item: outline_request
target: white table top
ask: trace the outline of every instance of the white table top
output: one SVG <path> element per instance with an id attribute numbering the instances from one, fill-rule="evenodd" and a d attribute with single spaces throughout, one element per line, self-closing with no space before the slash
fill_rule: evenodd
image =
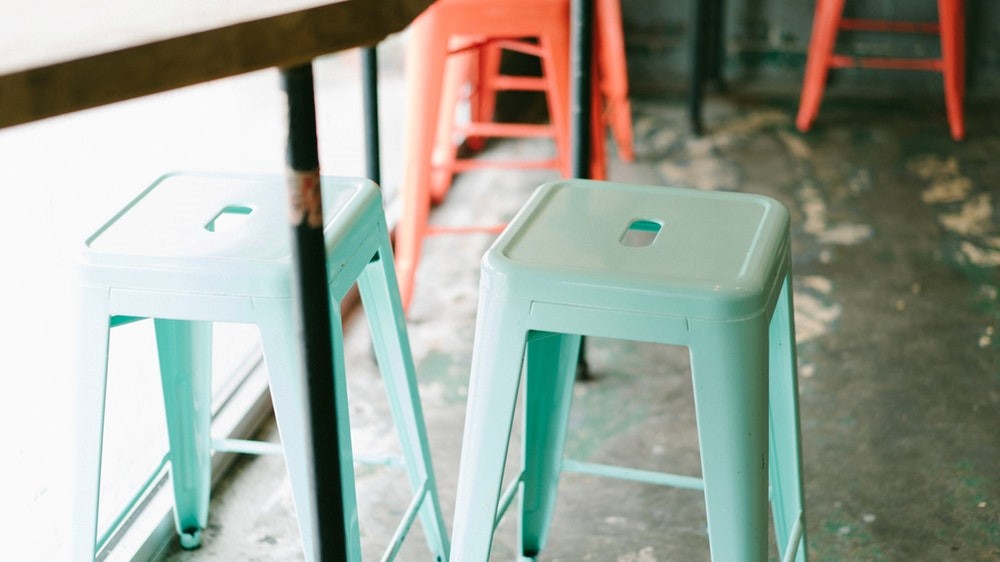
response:
<path id="1" fill-rule="evenodd" d="M 407 26 L 432 0 L 8 0 L 0 8 L 0 128 L 60 114 L 264 68 L 300 64 L 324 54 L 348 48 L 371 44 Z"/>

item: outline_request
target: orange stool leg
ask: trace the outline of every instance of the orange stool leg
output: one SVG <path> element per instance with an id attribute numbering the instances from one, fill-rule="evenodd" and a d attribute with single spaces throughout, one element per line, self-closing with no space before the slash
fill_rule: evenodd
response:
<path id="1" fill-rule="evenodd" d="M 595 70 L 591 73 L 592 79 L 591 114 L 590 118 L 591 130 L 591 143 L 590 154 L 589 179 L 598 180 L 608 180 L 605 129 L 602 111 L 604 101 L 599 93 L 599 79 L 596 68 L 599 64 L 595 56 L 594 63 Z M 631 125 L 631 119 L 628 124 Z"/>
<path id="2" fill-rule="evenodd" d="M 810 128 L 817 115 L 823 95 L 844 6 L 844 0 L 817 0 L 802 90 L 796 124 L 799 130 L 805 132 Z"/>
<path id="3" fill-rule="evenodd" d="M 610 128 L 621 160 L 628 162 L 634 161 L 634 155 L 631 107 L 628 95 L 628 81 L 620 0 L 597 0 L 595 6 L 596 11 L 595 24 L 595 33 L 596 52 L 598 61 L 597 70 L 600 86 L 599 90 L 605 104 L 605 114 L 600 117 L 601 121 L 606 122 Z"/>
<path id="4" fill-rule="evenodd" d="M 560 170 L 563 177 L 570 177 L 571 171 L 570 144 L 570 76 L 569 27 L 565 26 L 555 26 L 547 36 L 541 38 L 539 43 L 542 48 L 542 73 L 547 83 L 546 94 L 550 121 L 555 132 L 555 138 Z"/>
<path id="5" fill-rule="evenodd" d="M 436 130 L 435 141 L 430 179 L 430 195 L 432 204 L 440 203 L 447 194 L 453 179 L 453 171 L 457 155 L 457 146 L 455 136 L 455 120 L 462 87 L 475 73 L 475 53 L 468 51 L 448 55 L 445 61 L 444 82 L 441 91 L 441 98 Z M 456 42 L 450 41 L 450 47 L 458 48 Z"/>
<path id="6" fill-rule="evenodd" d="M 496 78 L 500 73 L 503 49 L 497 44 L 489 43 L 479 50 L 478 65 L 470 74 L 474 80 L 471 91 L 470 108 L 472 121 L 479 122 L 493 121 L 495 115 L 496 99 L 498 88 L 496 84 Z M 473 150 L 481 150 L 485 144 L 485 139 L 481 137 L 470 137 L 467 141 Z"/>
<path id="7" fill-rule="evenodd" d="M 401 298 L 404 310 L 408 309 L 412 297 L 417 268 L 427 225 L 431 202 L 430 183 L 433 150 L 435 146 L 445 68 L 445 57 L 448 47 L 448 37 L 442 32 L 440 22 L 432 11 L 426 12 L 412 24 L 411 47 L 407 51 L 408 93 L 411 110 L 407 111 L 406 144 L 406 156 L 401 187 L 402 212 L 395 230 L 395 244 L 394 251 Z M 442 55 L 426 56 L 428 52 Z"/>
<path id="8" fill-rule="evenodd" d="M 964 0 L 938 0 L 938 4 L 944 87 L 947 115 L 952 137 L 956 140 L 962 140 L 965 135 L 963 111 L 964 83 Z"/>

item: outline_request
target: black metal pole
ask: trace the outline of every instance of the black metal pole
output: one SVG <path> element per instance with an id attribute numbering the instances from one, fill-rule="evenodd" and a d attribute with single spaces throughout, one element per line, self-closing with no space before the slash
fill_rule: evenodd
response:
<path id="1" fill-rule="evenodd" d="M 586 179 L 590 177 L 591 147 L 591 110 L 592 82 L 591 77 L 593 54 L 593 0 L 571 0 L 571 130 L 571 164 L 573 177 Z M 586 379 L 590 377 L 589 367 L 586 358 L 586 338 L 582 338 L 577 365 L 577 379 Z"/>
<path id="2" fill-rule="evenodd" d="M 366 167 L 368 177 L 377 184 L 381 185 L 380 145 L 378 107 L 378 78 L 377 45 L 361 48 L 362 66 L 363 98 L 365 123 Z"/>
<path id="3" fill-rule="evenodd" d="M 711 32 L 711 37 L 708 43 L 709 54 L 706 80 L 712 82 L 717 90 L 724 91 L 726 87 L 722 72 L 722 67 L 724 60 L 724 0 L 710 0 L 709 28 Z"/>
<path id="4" fill-rule="evenodd" d="M 695 0 L 691 41 L 691 55 L 690 60 L 691 68 L 688 100 L 690 125 L 694 134 L 701 135 L 703 131 L 702 106 L 706 68 L 706 58 L 711 55 L 708 53 L 709 37 L 709 22 L 712 9 L 710 3 L 714 0 Z"/>
<path id="5" fill-rule="evenodd" d="M 572 0 L 571 5 L 571 143 L 572 157 L 571 161 L 573 176 L 579 178 L 589 178 L 590 173 L 591 147 L 590 107 L 592 92 L 591 70 L 593 57 L 593 0 Z"/>
<path id="6" fill-rule="evenodd" d="M 313 79 L 311 63 L 281 70 L 288 101 L 288 136 L 287 153 L 290 218 L 293 240 L 293 287 L 305 364 L 311 437 L 314 458 L 315 506 L 319 533 L 315 548 L 321 562 L 347 560 L 347 546 L 339 449 L 336 437 L 338 435 L 331 338 L 330 302 L 328 293 Z"/>
<path id="7" fill-rule="evenodd" d="M 724 0 L 696 0 L 693 15 L 690 62 L 691 66 L 689 93 L 689 116 L 691 128 L 694 134 L 701 135 L 704 129 L 703 120 L 703 102 L 706 83 L 710 81 L 721 91 L 725 86 L 722 76 L 723 42 L 723 22 Z"/>

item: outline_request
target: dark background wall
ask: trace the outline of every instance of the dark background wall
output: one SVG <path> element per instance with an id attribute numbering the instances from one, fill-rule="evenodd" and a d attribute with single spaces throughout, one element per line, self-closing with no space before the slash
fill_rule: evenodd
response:
<path id="1" fill-rule="evenodd" d="M 800 89 L 815 4 L 814 0 L 723 0 L 723 76 L 732 89 L 742 92 L 797 96 Z M 691 34 L 695 0 L 622 0 L 622 4 L 631 91 L 639 96 L 685 92 L 689 78 Z M 966 0 L 966 35 L 967 95 L 969 100 L 1000 98 L 1000 0 Z M 941 75 L 931 72 L 842 69 L 832 73 L 827 95 L 869 96 L 878 98 L 936 96 L 942 93 Z M 940 53 L 938 38 L 932 35 L 852 33 L 840 32 L 837 52 L 886 56 L 934 56 Z M 938 3 L 933 0 L 848 0 L 844 16 L 917 21 L 936 21 Z"/>

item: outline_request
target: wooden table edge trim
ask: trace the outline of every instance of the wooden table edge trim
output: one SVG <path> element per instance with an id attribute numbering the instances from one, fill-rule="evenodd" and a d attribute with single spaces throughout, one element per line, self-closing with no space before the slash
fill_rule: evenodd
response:
<path id="1" fill-rule="evenodd" d="M 430 0 L 398 0 L 392 1 L 347 0 L 296 12 L 243 22 L 220 28 L 185 35 L 100 54 L 15 72 L 0 76 L 0 129 L 63 114 L 262 69 L 302 64 L 322 55 L 350 48 L 374 44 L 389 35 L 402 30 L 429 5 Z"/>

